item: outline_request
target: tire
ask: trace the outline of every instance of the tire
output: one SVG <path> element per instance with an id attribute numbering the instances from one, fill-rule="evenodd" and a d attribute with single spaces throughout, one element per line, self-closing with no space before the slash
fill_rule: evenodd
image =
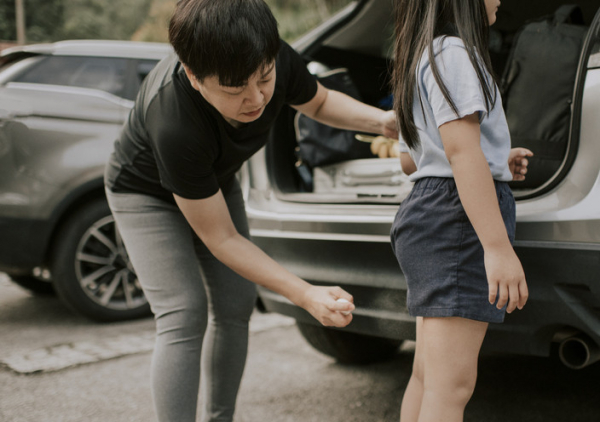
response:
<path id="1" fill-rule="evenodd" d="M 63 224 L 56 237 L 57 241 L 53 245 L 51 268 L 54 288 L 63 302 L 73 310 L 93 320 L 100 321 L 121 321 L 144 317 L 150 315 L 150 308 L 131 265 L 128 256 L 116 227 L 106 200 L 102 198 L 91 201 L 79 209 Z"/>
<path id="2" fill-rule="evenodd" d="M 298 322 L 297 323 L 299 330 L 302 335 L 312 347 L 321 352 L 336 359 L 338 362 L 346 364 L 364 364 L 385 361 L 390 359 L 396 355 L 400 346 L 403 341 L 359 334 Z"/>
<path id="3" fill-rule="evenodd" d="M 10 279 L 16 284 L 27 290 L 35 295 L 40 296 L 51 296 L 55 295 L 55 291 L 51 282 L 37 278 L 31 275 L 9 275 Z"/>

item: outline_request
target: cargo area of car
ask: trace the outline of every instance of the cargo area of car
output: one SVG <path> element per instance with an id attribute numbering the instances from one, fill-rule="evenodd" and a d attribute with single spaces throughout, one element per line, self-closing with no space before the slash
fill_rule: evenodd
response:
<path id="1" fill-rule="evenodd" d="M 297 128 L 295 124 L 296 112 L 292 109 L 283 109 L 273 133 L 273 138 L 266 149 L 266 162 L 272 184 L 281 199 L 294 202 L 331 203 L 400 203 L 410 190 L 411 184 L 401 171 L 398 158 L 382 158 L 373 155 L 322 166 L 299 168 Z M 358 89 L 362 100 L 371 105 L 385 109 L 391 107 L 390 73 L 393 62 L 393 13 L 392 2 L 388 0 L 378 0 L 370 2 L 330 35 L 303 51 L 307 63 L 317 63 L 320 69 L 345 69 Z M 509 60 L 513 42 L 521 27 L 527 22 L 553 13 L 564 2 L 555 0 L 537 1 L 530 2 L 508 1 L 502 3 L 497 23 L 490 30 L 490 51 L 494 69 L 499 81 Z M 589 26 L 598 10 L 597 0 L 574 1 L 580 6 L 585 24 Z M 535 193 L 537 187 L 522 187 L 513 183 L 513 190 L 517 196 Z M 307 185 L 305 178 L 307 169 L 312 183 Z M 570 102 L 573 98 L 564 98 Z"/>

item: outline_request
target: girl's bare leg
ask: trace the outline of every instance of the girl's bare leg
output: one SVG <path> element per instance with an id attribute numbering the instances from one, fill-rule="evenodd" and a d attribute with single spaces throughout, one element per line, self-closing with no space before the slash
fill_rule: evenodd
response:
<path id="1" fill-rule="evenodd" d="M 418 422 L 423 394 L 423 354 L 422 337 L 423 317 L 417 317 L 416 328 L 416 346 L 413 365 L 412 374 L 404 394 L 401 407 L 400 422 Z"/>
<path id="2" fill-rule="evenodd" d="M 423 318 L 421 333 L 421 350 L 423 361 L 423 392 L 418 422 L 462 422 L 465 408 L 473 393 L 477 377 L 477 363 L 480 350 L 488 325 L 487 323 L 456 317 L 446 318 Z"/>

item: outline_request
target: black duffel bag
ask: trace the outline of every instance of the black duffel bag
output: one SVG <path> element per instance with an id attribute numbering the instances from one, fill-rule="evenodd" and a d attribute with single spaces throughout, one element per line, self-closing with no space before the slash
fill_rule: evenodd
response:
<path id="1" fill-rule="evenodd" d="M 303 184 L 306 190 L 312 191 L 312 177 L 311 172 L 312 168 L 354 159 L 373 157 L 369 144 L 356 140 L 355 136 L 356 132 L 334 128 L 316 121 L 298 112 L 294 122 L 298 145 L 297 152 L 298 161 L 296 165 Z M 357 100 L 361 100 L 359 92 L 352 80 L 346 68 L 340 68 L 316 74 L 320 83 L 326 88 L 342 92 Z"/>
<path id="2" fill-rule="evenodd" d="M 517 188 L 535 188 L 540 186 L 551 178 L 559 168 L 565 155 L 569 137 L 571 114 L 571 108 L 578 65 L 588 27 L 583 26 L 582 10 L 577 5 L 563 5 L 554 14 L 527 24 L 520 30 L 515 39 L 501 83 L 501 90 L 513 147 L 526 147 L 533 151 L 534 156 L 529 159 L 528 173 L 525 181 L 513 184 Z"/>

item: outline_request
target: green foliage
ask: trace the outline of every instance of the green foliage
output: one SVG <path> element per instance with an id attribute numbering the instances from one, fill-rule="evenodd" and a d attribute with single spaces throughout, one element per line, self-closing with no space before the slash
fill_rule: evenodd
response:
<path id="1" fill-rule="evenodd" d="M 352 2 L 351 0 L 265 0 L 270 7 L 279 24 L 279 28 L 281 37 L 289 42 L 294 40 L 311 29 L 315 27 L 338 11 Z"/>
<path id="2" fill-rule="evenodd" d="M 57 39 L 63 21 L 62 17 L 63 13 L 63 0 L 25 0 L 26 8 L 25 7 L 26 15 L 25 17 L 27 30 L 27 37 L 29 41 L 37 42 Z M 0 39 L 5 40 L 16 40 L 15 6 L 15 0 L 0 0 Z"/>
<path id="3" fill-rule="evenodd" d="M 168 22 L 177 0 L 24 0 L 26 14 L 26 30 L 28 42 L 42 42 L 66 39 L 134 39 L 144 41 L 167 41 L 167 30 Z M 282 38 L 291 41 L 320 23 L 348 4 L 353 0 L 266 0 L 278 21 Z M 0 0 L 0 40 L 12 40 L 16 39 L 15 14 L 15 0 Z"/>
<path id="4" fill-rule="evenodd" d="M 282 38 L 288 41 L 292 41 L 309 30 L 313 28 L 353 1 L 354 0 L 265 0 L 270 7 L 279 23 L 279 28 Z M 142 41 L 153 41 L 168 42 L 167 34 L 168 22 L 176 4 L 176 0 L 154 0 L 149 15 L 138 31 L 134 35 L 132 39 Z"/>
<path id="5" fill-rule="evenodd" d="M 169 21 L 178 0 L 153 0 L 152 3 L 149 14 L 137 31 L 133 34 L 132 39 L 136 41 L 159 42 L 168 42 L 168 25 Z"/>
<path id="6" fill-rule="evenodd" d="M 26 36 L 29 42 L 40 42 L 59 39 L 61 36 L 60 32 L 63 22 L 64 5 L 65 1 L 61 0 L 47 1 L 49 0 L 23 0 L 26 4 Z"/>
<path id="7" fill-rule="evenodd" d="M 129 39 L 142 23 L 147 15 L 151 4 L 151 0 L 61 0 L 65 2 L 64 21 L 61 36 L 65 39 Z"/>
<path id="8" fill-rule="evenodd" d="M 0 40 L 12 40 L 16 39 L 15 12 L 15 2 L 12 0 L 0 0 Z"/>
<path id="9" fill-rule="evenodd" d="M 28 42 L 39 42 L 54 41 L 62 39 L 130 39 L 133 34 L 143 22 L 148 13 L 152 0 L 24 0 L 26 15 L 26 34 Z M 15 16 L 15 0 L 0 0 L 0 39 L 11 40 L 16 39 Z"/>

